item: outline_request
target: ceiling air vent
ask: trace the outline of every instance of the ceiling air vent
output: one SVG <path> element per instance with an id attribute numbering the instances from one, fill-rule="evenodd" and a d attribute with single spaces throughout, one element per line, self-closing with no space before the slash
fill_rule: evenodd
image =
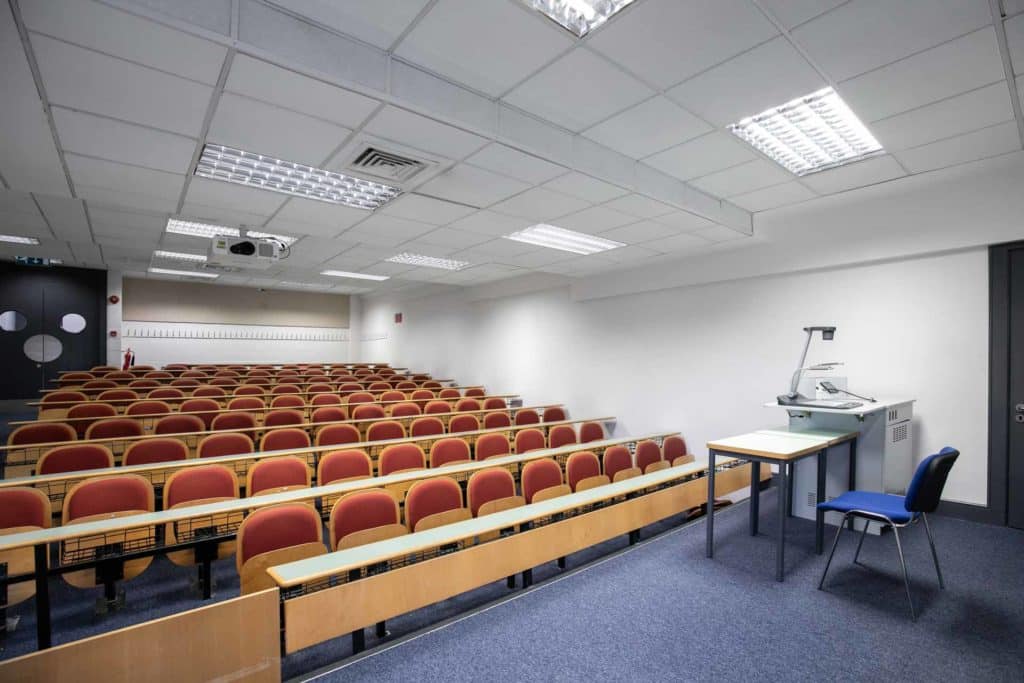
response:
<path id="1" fill-rule="evenodd" d="M 425 162 L 373 147 L 368 147 L 359 153 L 348 167 L 357 174 L 368 174 L 385 179 L 402 182 L 408 181 L 427 167 Z"/>

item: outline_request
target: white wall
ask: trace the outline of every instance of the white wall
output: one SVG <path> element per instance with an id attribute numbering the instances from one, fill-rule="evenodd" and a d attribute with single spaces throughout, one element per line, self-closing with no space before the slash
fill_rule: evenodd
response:
<path id="1" fill-rule="evenodd" d="M 566 287 L 486 301 L 467 302 L 464 297 L 410 301 L 371 300 L 363 302 L 363 333 L 387 333 L 388 339 L 362 344 L 362 357 L 392 361 L 470 383 L 482 383 L 495 392 L 519 392 L 528 404 L 561 400 L 576 417 L 616 415 L 622 434 L 667 429 L 681 430 L 693 452 L 704 454 L 707 440 L 785 422 L 783 412 L 761 406 L 786 388 L 801 347 L 805 324 L 836 324 L 836 341 L 826 345 L 816 338 L 809 361 L 843 360 L 852 390 L 882 396 L 916 397 L 915 445 L 918 458 L 948 444 L 963 451 L 944 494 L 947 500 L 981 504 L 986 502 L 988 317 L 987 254 L 983 248 L 964 252 L 819 272 L 756 278 L 575 302 Z M 392 314 L 402 311 L 405 322 L 395 325 Z"/>

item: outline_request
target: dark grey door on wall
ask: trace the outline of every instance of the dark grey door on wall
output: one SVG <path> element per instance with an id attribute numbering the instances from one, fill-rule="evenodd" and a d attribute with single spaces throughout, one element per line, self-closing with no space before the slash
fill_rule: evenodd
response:
<path id="1" fill-rule="evenodd" d="M 1006 416 L 1008 431 L 1008 522 L 1010 526 L 1024 529 L 1024 243 L 1009 252 L 1009 296 L 1008 307 L 1009 317 L 1008 362 L 1009 366 L 1008 379 L 1008 410 Z"/>
<path id="2" fill-rule="evenodd" d="M 106 271 L 57 267 L 31 267 L 2 262 L 0 266 L 0 356 L 3 360 L 0 375 L 0 399 L 38 398 L 40 389 L 55 386 L 50 380 L 57 377 L 60 371 L 84 369 L 100 364 L 105 353 L 105 305 Z"/>

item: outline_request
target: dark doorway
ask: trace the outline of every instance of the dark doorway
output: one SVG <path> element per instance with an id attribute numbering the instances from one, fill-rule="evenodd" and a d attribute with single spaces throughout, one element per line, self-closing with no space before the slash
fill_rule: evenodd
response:
<path id="1" fill-rule="evenodd" d="M 105 303 L 106 271 L 74 268 L 21 266 L 9 263 L 0 263 L 0 356 L 4 359 L 2 377 L 0 381 L 0 399 L 21 399 L 38 398 L 40 389 L 54 387 L 53 379 L 62 371 L 86 369 L 100 364 L 105 353 L 106 309 Z"/>
<path id="2" fill-rule="evenodd" d="M 989 504 L 1008 526 L 1024 529 L 1024 242 L 993 246 L 990 251 L 991 300 L 990 417 Z"/>

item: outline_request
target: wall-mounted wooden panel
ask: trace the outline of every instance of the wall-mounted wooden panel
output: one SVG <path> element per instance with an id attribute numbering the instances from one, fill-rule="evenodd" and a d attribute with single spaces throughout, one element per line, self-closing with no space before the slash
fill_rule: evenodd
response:
<path id="1" fill-rule="evenodd" d="M 201 283 L 125 278 L 123 285 L 123 319 L 136 321 L 217 323 L 255 325 L 319 327 L 349 328 L 349 295 L 271 290 L 262 291 L 254 288 L 216 285 Z"/>

